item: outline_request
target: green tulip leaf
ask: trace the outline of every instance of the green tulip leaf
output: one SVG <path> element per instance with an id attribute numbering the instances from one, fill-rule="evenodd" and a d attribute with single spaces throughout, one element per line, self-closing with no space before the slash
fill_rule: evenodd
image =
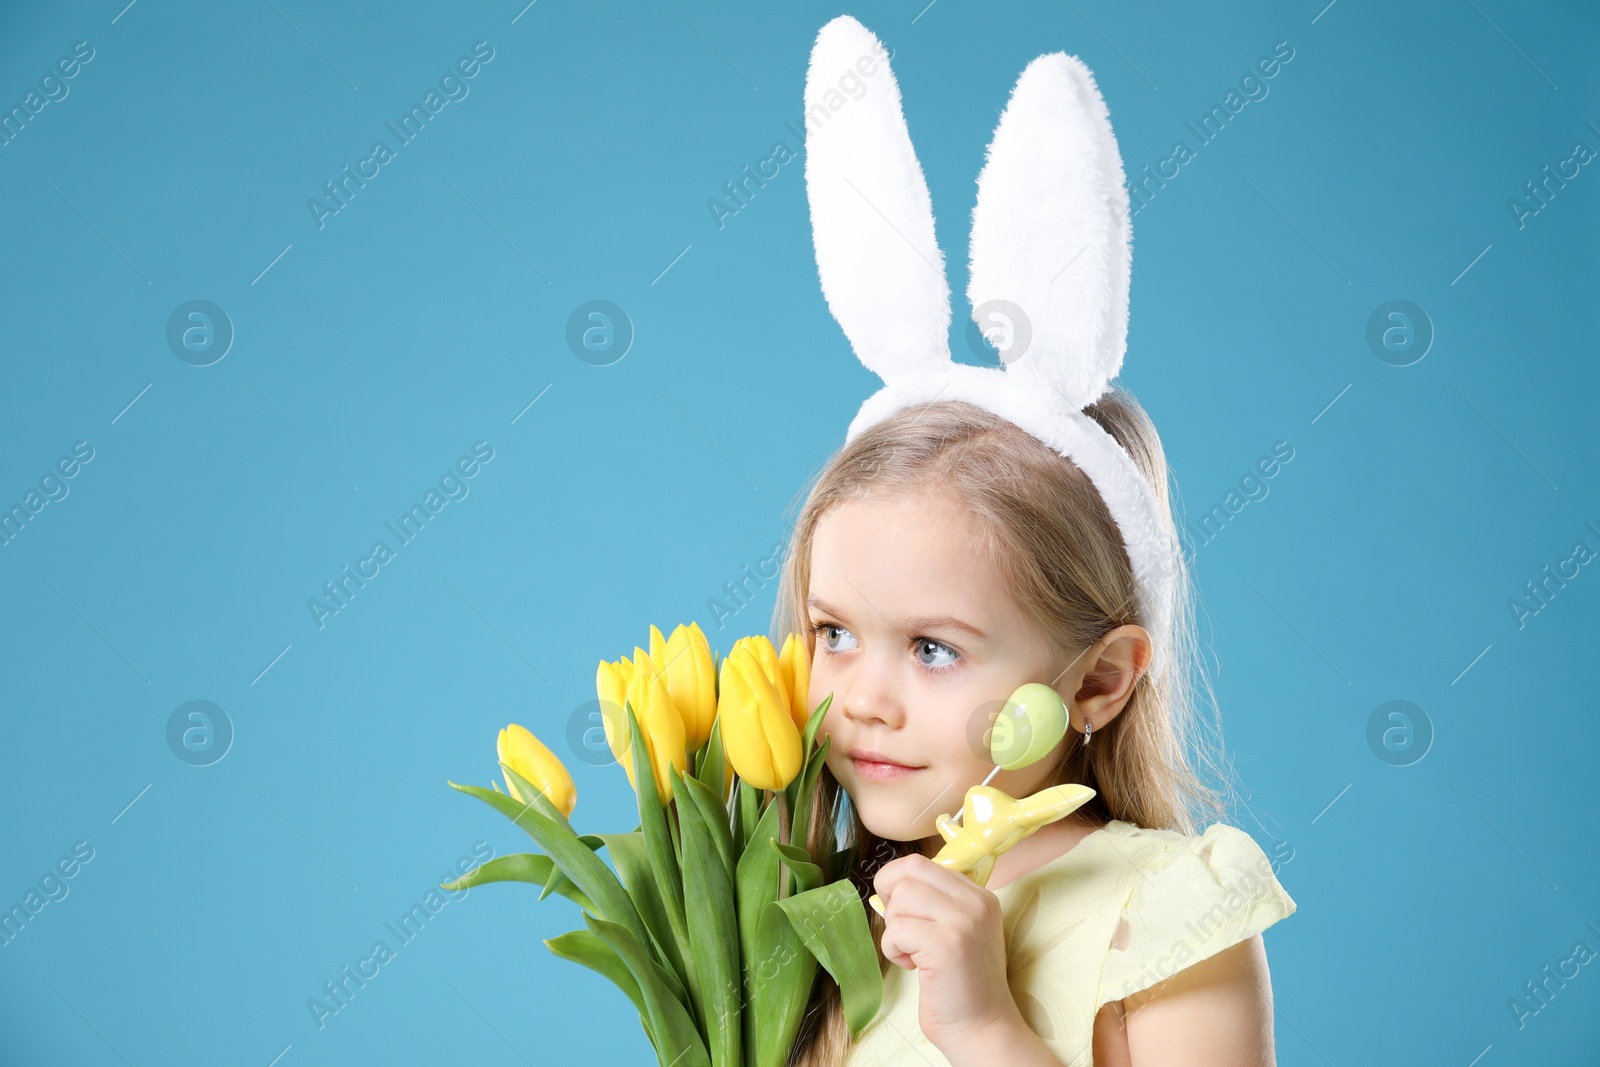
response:
<path id="1" fill-rule="evenodd" d="M 569 931 L 543 942 L 555 956 L 578 963 L 595 971 L 613 983 L 628 997 L 639 1013 L 642 1027 L 649 1033 L 649 1027 L 646 1021 L 647 1009 L 638 981 L 633 977 L 619 955 L 590 929 Z"/>
<path id="2" fill-rule="evenodd" d="M 784 1013 L 778 980 L 784 976 L 784 969 L 805 952 L 803 942 L 783 923 L 763 922 L 763 912 L 778 897 L 781 853 L 770 846 L 778 841 L 778 803 L 770 801 L 752 830 L 736 867 L 736 905 L 747 1018 L 762 1020 L 759 1027 L 746 1027 L 745 1044 L 746 1067 L 782 1067 L 783 1059 L 775 1059 L 768 1048 Z"/>
<path id="3" fill-rule="evenodd" d="M 687 972 L 679 945 L 667 916 L 666 907 L 660 887 L 655 879 L 642 831 L 636 830 L 626 833 L 596 835 L 604 842 L 624 886 L 634 902 L 651 936 L 657 959 L 666 961 L 680 999 L 687 1000 L 683 983 L 686 979 Z"/>
<path id="4" fill-rule="evenodd" d="M 735 837 L 735 855 L 742 855 L 748 848 L 761 814 L 762 791 L 739 779 L 735 788 L 737 796 L 736 801 L 738 811 L 737 830 Z"/>
<path id="5" fill-rule="evenodd" d="M 773 841 L 772 846 L 780 855 L 785 865 L 794 876 L 798 886 L 796 893 L 810 890 L 822 884 L 823 874 L 821 868 L 811 861 L 810 855 L 804 848 Z"/>
<path id="6" fill-rule="evenodd" d="M 731 868 L 723 858 L 699 807 L 692 802 L 678 808 L 684 849 L 683 865 L 687 931 L 697 981 L 692 991 L 704 1034 L 708 1040 L 713 1067 L 739 1067 L 742 1060 L 740 957 Z M 697 780 L 687 782 L 672 768 L 674 796 L 690 797 L 693 789 L 705 789 Z M 720 805 L 711 805 L 720 815 Z"/>
<path id="7" fill-rule="evenodd" d="M 442 888 L 453 890 L 465 889 L 496 882 L 518 881 L 541 885 L 545 890 L 540 899 L 553 889 L 572 900 L 585 910 L 592 913 L 599 910 L 585 893 L 561 873 L 549 856 L 535 853 L 520 853 L 495 858 L 457 878 L 441 884 Z"/>
<path id="8" fill-rule="evenodd" d="M 660 1067 L 711 1067 L 711 1061 L 704 1041 L 686 1005 L 673 994 L 660 965 L 651 959 L 639 941 L 621 926 L 586 914 L 584 918 L 588 926 L 622 961 L 637 983 L 645 1006 L 646 1030 L 657 1053 Z"/>
<path id="9" fill-rule="evenodd" d="M 769 804 L 753 830 L 742 854 L 737 862 L 735 876 L 741 945 L 747 960 L 752 957 L 753 939 L 761 908 L 777 897 L 780 855 L 767 844 L 778 839 L 778 809 L 775 801 Z"/>
<path id="10" fill-rule="evenodd" d="M 799 813 L 801 809 L 800 801 L 806 779 L 815 782 L 816 772 L 813 768 L 820 768 L 826 753 L 826 747 L 814 751 L 814 740 L 833 698 L 831 693 L 809 716 L 802 735 L 802 747 L 803 761 L 799 773 L 784 789 L 791 813 Z M 802 825 L 796 820 L 795 825 Z"/>
<path id="11" fill-rule="evenodd" d="M 539 810 L 536 804 L 523 804 L 504 794 L 482 787 L 450 783 L 453 788 L 476 797 L 502 813 L 530 835 L 559 868 L 593 903 L 597 917 L 620 925 L 642 944 L 649 936 L 635 905 L 609 866 L 563 822 L 559 824 Z"/>
<path id="12" fill-rule="evenodd" d="M 803 735 L 803 746 L 802 751 L 808 755 L 811 753 L 814 739 L 825 716 L 833 698 L 833 694 L 831 692 L 812 713 L 808 718 Z"/>
<path id="13" fill-rule="evenodd" d="M 746 963 L 750 1016 L 761 1021 L 755 1033 L 747 1035 L 747 1053 L 751 1067 L 784 1067 L 802 1020 L 816 974 L 817 958 L 807 947 L 774 901 L 769 900 L 761 910 L 754 939 L 755 953 Z"/>
<path id="14" fill-rule="evenodd" d="M 798 783 L 790 830 L 790 843 L 808 847 L 807 832 L 815 804 L 816 783 L 831 743 L 831 737 L 825 737 L 813 760 L 809 761 Z M 823 851 L 831 850 L 833 846 L 833 830 L 830 823 L 819 828 L 823 838 Z"/>
<path id="15" fill-rule="evenodd" d="M 551 874 L 541 890 L 538 900 L 542 901 L 553 892 L 560 892 L 564 895 L 570 895 L 565 887 L 570 887 L 572 891 L 581 892 L 557 867 L 553 867 Z M 602 839 L 594 835 L 582 835 L 578 838 L 594 851 L 604 846 Z"/>
<path id="16" fill-rule="evenodd" d="M 682 798 L 693 807 L 711 836 L 712 841 L 725 867 L 727 878 L 731 885 L 734 878 L 735 863 L 732 836 L 727 809 L 711 791 L 710 787 L 697 780 L 691 778 L 684 781 L 682 792 L 675 792 L 674 796 Z M 679 803 L 680 817 L 683 812 L 683 804 Z"/>
<path id="17" fill-rule="evenodd" d="M 684 969 L 682 977 L 685 985 L 693 989 L 695 983 L 693 955 L 687 951 L 687 935 L 679 853 L 666 806 L 662 805 L 646 743 L 631 701 L 624 701 L 624 710 L 628 720 L 631 761 L 634 772 L 641 829 L 654 879 L 661 892 L 670 930 L 677 944 L 677 951 L 673 957 Z"/>
<path id="18" fill-rule="evenodd" d="M 726 759 L 722 743 L 720 728 L 721 718 L 714 719 L 712 729 L 706 746 L 702 749 L 700 761 L 695 770 L 695 777 L 709 788 L 715 797 L 722 798 L 727 792 L 727 770 Z"/>
<path id="19" fill-rule="evenodd" d="M 843 1010 L 852 1038 L 857 1037 L 879 1012 L 883 1001 L 883 982 L 877 952 L 859 892 L 849 880 L 839 880 L 774 902 L 810 951 L 833 977 L 840 990 Z"/>
<path id="20" fill-rule="evenodd" d="M 499 763 L 508 785 L 513 785 L 522 797 L 533 797 L 531 804 L 542 813 L 568 830 L 573 829 L 566 815 L 533 783 L 507 764 Z"/>

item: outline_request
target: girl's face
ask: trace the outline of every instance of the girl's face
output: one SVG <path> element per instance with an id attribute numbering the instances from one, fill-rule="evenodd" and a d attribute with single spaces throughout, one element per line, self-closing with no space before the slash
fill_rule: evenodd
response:
<path id="1" fill-rule="evenodd" d="M 816 636 L 809 695 L 811 708 L 834 695 L 820 730 L 831 738 L 826 765 L 850 796 L 864 825 L 878 836 L 892 840 L 941 844 L 935 825 L 938 814 L 958 812 L 968 788 L 981 782 L 993 768 L 986 747 L 993 714 L 1018 685 L 1033 681 L 1055 686 L 1066 663 L 1010 598 L 1000 573 L 980 555 L 973 522 L 944 495 L 926 494 L 838 504 L 819 521 L 812 546 L 807 618 Z M 1029 767 L 999 773 L 989 784 L 1017 798 L 1045 788 L 1068 740 Z M 851 757 L 869 750 L 899 767 Z"/>

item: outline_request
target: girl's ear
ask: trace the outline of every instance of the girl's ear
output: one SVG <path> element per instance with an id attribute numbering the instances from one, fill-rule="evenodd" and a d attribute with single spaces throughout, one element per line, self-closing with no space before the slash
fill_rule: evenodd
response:
<path id="1" fill-rule="evenodd" d="M 821 28 L 811 54 L 805 92 L 806 119 L 805 176 L 821 287 L 829 306 L 862 363 L 884 380 L 937 371 L 951 364 L 947 338 L 952 314 L 943 256 L 937 244 L 930 196 L 902 114 L 900 93 L 882 43 L 856 19 L 842 14 Z M 862 85 L 865 90 L 848 97 L 841 87 Z"/>
<path id="2" fill-rule="evenodd" d="M 1118 626 L 1105 634 L 1083 660 L 1083 673 L 1070 675 L 1080 686 L 1068 706 L 1073 728 L 1082 733 L 1084 717 L 1090 719 L 1098 731 L 1124 710 L 1138 681 L 1150 668 L 1153 648 L 1149 632 L 1141 626 L 1129 623 Z"/>
<path id="3" fill-rule="evenodd" d="M 990 314 L 1013 318 L 1011 347 L 1002 353 L 1007 374 L 1024 378 L 1032 387 L 1056 392 L 1075 411 L 1099 398 L 1120 369 L 1126 345 L 1132 234 L 1123 166 L 1105 104 L 1087 67 L 1078 58 L 1058 52 L 1037 57 L 1022 71 L 989 145 L 972 216 L 968 297 L 981 330 Z"/>

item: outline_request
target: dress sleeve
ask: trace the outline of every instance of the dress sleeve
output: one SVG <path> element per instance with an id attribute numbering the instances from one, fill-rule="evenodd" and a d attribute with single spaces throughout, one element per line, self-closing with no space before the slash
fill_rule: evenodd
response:
<path id="1" fill-rule="evenodd" d="M 1140 871 L 1113 931 L 1094 1008 L 1154 986 L 1191 965 L 1248 938 L 1296 911 L 1296 904 L 1278 882 L 1263 851 L 1247 833 L 1218 822 L 1198 836 L 1172 834 L 1169 843 L 1138 865 Z"/>

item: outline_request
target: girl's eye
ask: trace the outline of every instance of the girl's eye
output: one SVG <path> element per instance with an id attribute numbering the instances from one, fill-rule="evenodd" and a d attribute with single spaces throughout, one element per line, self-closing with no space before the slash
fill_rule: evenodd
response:
<path id="1" fill-rule="evenodd" d="M 839 648 L 834 645 L 832 635 L 837 634 L 849 635 L 853 639 L 848 630 L 831 624 L 820 623 L 812 626 L 812 632 L 822 639 L 825 650 L 831 653 L 836 653 L 849 650 Z"/>
<path id="2" fill-rule="evenodd" d="M 957 656 L 954 649 L 940 642 L 929 639 L 918 638 L 916 642 L 917 654 L 921 663 L 933 670 L 944 670 L 954 666 Z M 950 658 L 941 662 L 929 662 L 921 659 L 922 655 L 930 650 L 933 650 L 936 657 L 941 651 L 948 654 Z"/>
<path id="3" fill-rule="evenodd" d="M 931 673 L 940 673 L 952 669 L 959 660 L 959 654 L 948 645 L 931 639 L 917 638 L 914 643 L 915 654 L 919 663 Z M 847 640 L 854 643 L 855 636 L 841 626 L 825 623 L 812 624 L 811 630 L 826 654 L 840 654 L 854 649 L 854 644 L 840 646 L 840 642 Z M 931 661 L 923 656 L 932 656 Z"/>

